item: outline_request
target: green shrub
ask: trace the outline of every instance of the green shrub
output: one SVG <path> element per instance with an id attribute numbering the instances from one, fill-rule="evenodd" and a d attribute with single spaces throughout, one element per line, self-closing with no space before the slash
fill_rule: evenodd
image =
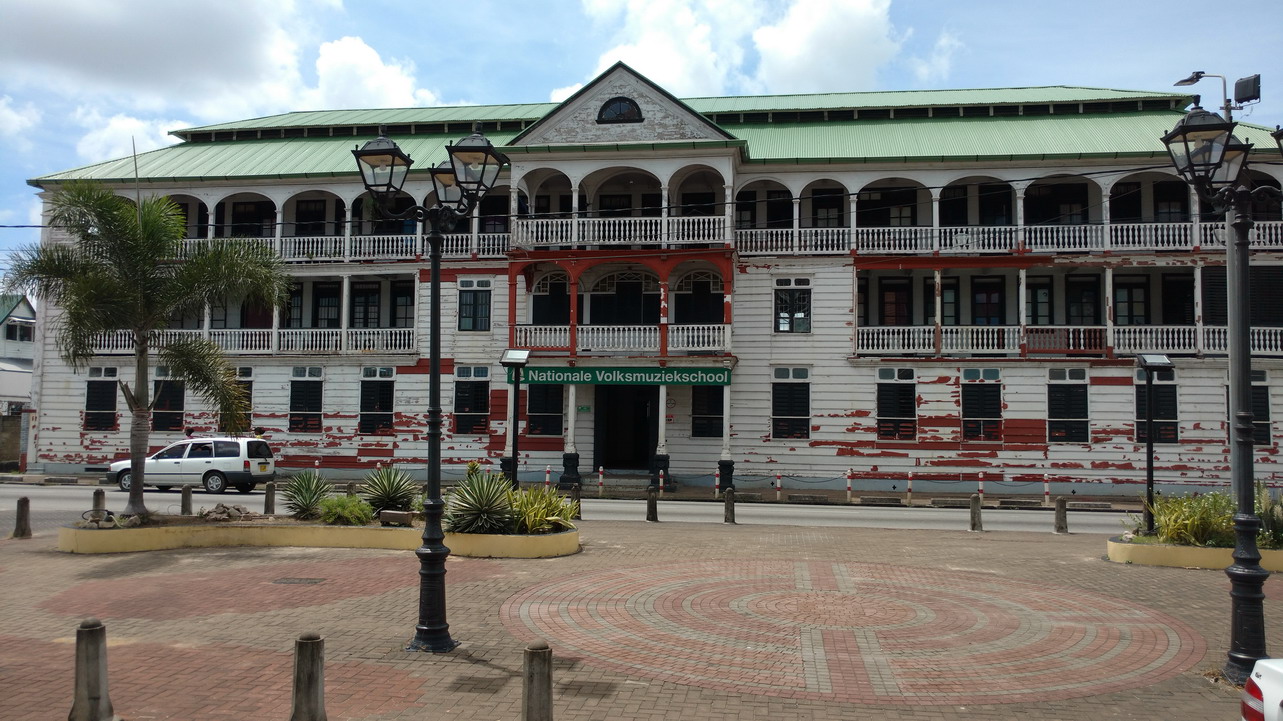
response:
<path id="1" fill-rule="evenodd" d="M 280 490 L 287 510 L 295 517 L 302 520 L 311 520 L 319 517 L 322 502 L 330 493 L 330 484 L 322 479 L 315 470 L 306 470 L 291 476 Z"/>
<path id="2" fill-rule="evenodd" d="M 559 532 L 576 528 L 571 520 L 576 514 L 577 504 L 558 493 L 549 486 L 538 486 L 531 488 L 509 492 L 509 501 L 512 507 L 515 519 L 515 534 L 542 534 Z"/>
<path id="3" fill-rule="evenodd" d="M 390 466 L 381 467 L 367 475 L 358 491 L 376 513 L 383 510 L 410 511 L 420 492 L 418 484 L 405 472 Z"/>
<path id="4" fill-rule="evenodd" d="M 477 463 L 470 463 L 464 480 L 457 485 L 447 500 L 443 518 L 443 526 L 446 531 L 456 533 L 502 534 L 512 533 L 514 528 L 514 514 L 508 495 L 511 483 L 502 475 L 482 471 Z"/>
<path id="5" fill-rule="evenodd" d="M 1230 547 L 1234 545 L 1232 518 L 1235 508 L 1234 499 L 1220 491 L 1186 496 L 1156 496 L 1153 512 L 1159 542 L 1184 545 Z"/>
<path id="6" fill-rule="evenodd" d="M 356 496 L 344 495 L 325 497 L 320 503 L 320 517 L 323 522 L 333 525 L 339 525 L 360 526 L 369 524 L 374 519 L 374 510 L 370 504 Z"/>
<path id="7" fill-rule="evenodd" d="M 1270 491 L 1264 484 L 1258 483 L 1256 489 L 1257 512 L 1261 521 L 1261 528 L 1258 535 L 1258 546 L 1262 548 L 1283 548 L 1283 500 L 1273 496 Z"/>

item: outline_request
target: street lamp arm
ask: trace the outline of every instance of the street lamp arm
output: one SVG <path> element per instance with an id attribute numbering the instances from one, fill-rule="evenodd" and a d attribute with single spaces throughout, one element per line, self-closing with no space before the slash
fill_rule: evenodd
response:
<path id="1" fill-rule="evenodd" d="M 399 212 L 394 212 L 389 209 L 386 202 L 381 199 L 376 198 L 375 205 L 382 219 L 389 220 L 400 220 L 413 219 L 418 222 L 426 223 L 429 234 L 451 233 L 459 222 L 467 217 L 475 203 L 469 202 L 464 210 L 460 211 L 450 207 L 413 205 Z"/>

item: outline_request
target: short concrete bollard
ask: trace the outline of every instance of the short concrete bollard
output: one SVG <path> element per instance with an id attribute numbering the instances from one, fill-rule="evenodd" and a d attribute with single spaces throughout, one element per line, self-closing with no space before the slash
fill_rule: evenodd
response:
<path id="1" fill-rule="evenodd" d="M 724 523 L 729 524 L 736 524 L 735 515 L 735 491 L 733 487 L 729 487 L 723 491 L 724 505 Z"/>
<path id="2" fill-rule="evenodd" d="M 553 721 L 552 692 L 552 652 L 546 641 L 539 640 L 531 643 L 526 647 L 524 654 L 523 697 L 522 721 Z"/>
<path id="3" fill-rule="evenodd" d="M 972 494 L 970 497 L 970 531 L 975 532 L 983 532 L 981 512 L 981 500 L 979 494 Z"/>
<path id="4" fill-rule="evenodd" d="M 571 520 L 582 520 L 581 497 L 581 483 L 573 483 L 569 491 L 570 499 L 575 505 L 575 512 Z"/>
<path id="5" fill-rule="evenodd" d="M 275 515 L 276 486 L 275 482 L 266 482 L 265 487 L 264 514 L 269 515 Z"/>
<path id="6" fill-rule="evenodd" d="M 1054 522 L 1054 533 L 1059 534 L 1069 534 L 1067 519 L 1067 500 L 1064 496 L 1060 496 L 1055 499 Z"/>
<path id="7" fill-rule="evenodd" d="M 188 485 L 184 485 L 181 489 L 181 498 L 180 515 L 187 516 L 193 515 L 192 504 L 192 486 Z"/>
<path id="8" fill-rule="evenodd" d="M 19 539 L 24 539 L 33 537 L 30 522 L 30 502 L 28 497 L 23 496 L 18 499 L 16 510 L 16 520 L 12 538 Z"/>
<path id="9" fill-rule="evenodd" d="M 99 511 L 105 510 L 106 506 L 105 499 L 105 491 L 102 489 L 94 489 L 92 496 L 92 510 Z"/>
<path id="10" fill-rule="evenodd" d="M 108 690 L 107 644 L 105 627 L 98 619 L 90 618 L 82 622 L 76 632 L 74 699 L 67 721 L 115 721 L 119 718 L 114 713 Z"/>
<path id="11" fill-rule="evenodd" d="M 296 641 L 293 683 L 293 697 L 290 721 L 327 721 L 324 697 L 324 641 L 316 632 L 302 634 Z"/>
<path id="12" fill-rule="evenodd" d="M 348 483 L 346 486 L 346 495 L 351 496 L 355 496 L 357 493 L 357 483 Z"/>
<path id="13" fill-rule="evenodd" d="M 658 488 L 654 486 L 649 486 L 646 492 L 646 522 L 658 522 L 657 511 Z"/>

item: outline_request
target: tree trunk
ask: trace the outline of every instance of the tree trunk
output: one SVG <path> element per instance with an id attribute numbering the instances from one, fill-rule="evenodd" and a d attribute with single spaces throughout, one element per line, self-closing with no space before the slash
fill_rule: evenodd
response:
<path id="1" fill-rule="evenodd" d="M 126 400 L 130 407 L 131 414 L 130 445 L 131 471 L 132 476 L 128 502 L 123 512 L 126 515 L 139 515 L 148 513 L 144 502 L 143 491 L 145 476 L 145 460 L 148 454 L 150 422 L 149 340 L 147 333 L 136 330 L 134 334 L 135 346 L 135 369 L 132 393 L 126 393 Z"/>

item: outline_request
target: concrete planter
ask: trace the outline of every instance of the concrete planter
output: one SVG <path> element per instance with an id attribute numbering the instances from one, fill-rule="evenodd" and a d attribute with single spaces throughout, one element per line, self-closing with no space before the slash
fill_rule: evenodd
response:
<path id="1" fill-rule="evenodd" d="M 274 546 L 364 548 L 396 550 L 414 550 L 421 545 L 422 529 L 309 525 L 208 525 L 159 526 L 128 529 L 84 529 L 72 527 L 59 528 L 58 547 L 60 551 L 85 554 L 135 552 L 194 547 L 250 546 Z M 572 554 L 579 550 L 579 534 L 575 531 L 533 536 L 496 536 L 473 534 L 446 534 L 445 543 L 454 555 L 478 557 L 545 558 Z"/>
<path id="2" fill-rule="evenodd" d="M 1107 557 L 1114 562 L 1159 566 L 1222 570 L 1233 563 L 1232 548 L 1214 548 L 1160 544 L 1135 544 L 1122 541 L 1120 536 L 1107 541 Z M 1283 550 L 1261 550 L 1261 567 L 1272 572 L 1283 571 Z"/>

